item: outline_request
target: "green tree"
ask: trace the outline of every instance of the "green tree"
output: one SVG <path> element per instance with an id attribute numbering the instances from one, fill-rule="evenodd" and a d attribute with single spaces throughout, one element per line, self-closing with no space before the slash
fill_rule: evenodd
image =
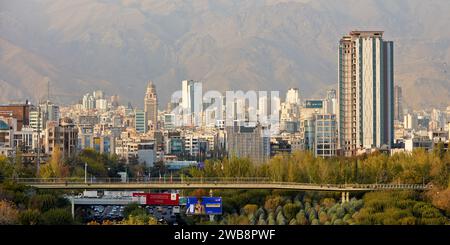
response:
<path id="1" fill-rule="evenodd" d="M 29 209 L 24 211 L 19 214 L 19 220 L 20 224 L 25 225 L 37 225 L 39 222 L 41 215 L 41 213 L 37 210 L 36 210 Z"/>
<path id="2" fill-rule="evenodd" d="M 296 215 L 300 210 L 301 209 L 300 205 L 291 203 L 287 203 L 283 208 L 284 215 L 285 215 L 288 220 L 294 219 Z"/>
<path id="3" fill-rule="evenodd" d="M 141 212 L 139 211 L 143 210 L 137 202 L 133 202 L 128 204 L 127 204 L 124 209 L 124 217 L 127 218 L 129 217 L 132 212 Z"/>
<path id="4" fill-rule="evenodd" d="M 120 222 L 120 224 L 127 225 L 156 225 L 157 223 L 157 222 L 156 218 L 150 215 L 141 213 L 141 214 L 136 215 L 130 214 L 127 218 Z"/>
<path id="5" fill-rule="evenodd" d="M 67 209 L 63 209 L 58 208 L 54 209 L 50 209 L 49 211 L 43 213 L 41 217 L 41 224 L 48 225 L 69 225 L 74 224 L 71 213 Z"/>
<path id="6" fill-rule="evenodd" d="M 38 194 L 31 197 L 31 198 L 28 206 L 32 209 L 38 210 L 42 212 L 45 212 L 57 206 L 57 199 L 54 195 L 48 194 Z"/>
<path id="7" fill-rule="evenodd" d="M 269 211 L 275 211 L 276 208 L 281 205 L 282 201 L 282 198 L 279 196 L 273 196 L 268 198 L 267 198 L 264 205 L 264 208 Z"/>
<path id="8" fill-rule="evenodd" d="M 297 214 L 296 216 L 297 224 L 300 225 L 307 225 L 308 223 L 308 221 L 305 214 L 304 210 L 300 210 Z"/>

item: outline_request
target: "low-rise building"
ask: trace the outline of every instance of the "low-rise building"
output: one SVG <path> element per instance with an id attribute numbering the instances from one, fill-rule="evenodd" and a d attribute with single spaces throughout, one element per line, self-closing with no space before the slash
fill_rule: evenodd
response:
<path id="1" fill-rule="evenodd" d="M 68 118 L 63 118 L 58 122 L 52 121 L 48 122 L 44 134 L 44 145 L 45 153 L 51 155 L 54 149 L 57 147 L 59 148 L 64 156 L 73 156 L 76 154 L 78 147 L 77 148 L 78 140 L 78 128 L 74 124 L 72 120 Z"/>

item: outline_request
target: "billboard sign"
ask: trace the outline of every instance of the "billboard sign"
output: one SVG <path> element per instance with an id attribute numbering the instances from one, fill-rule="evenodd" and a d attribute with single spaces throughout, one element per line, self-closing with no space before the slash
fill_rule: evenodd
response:
<path id="1" fill-rule="evenodd" d="M 132 196 L 132 202 L 134 202 L 138 203 L 142 205 L 145 205 L 146 203 L 146 194 L 144 193 L 133 193 Z"/>
<path id="2" fill-rule="evenodd" d="M 185 197 L 179 197 L 179 205 L 184 206 L 186 206 L 187 202 L 187 198 Z"/>
<path id="3" fill-rule="evenodd" d="M 199 198 L 195 197 L 187 197 L 186 200 L 186 204 L 187 208 L 186 210 L 186 214 L 199 215 L 221 215 L 222 213 L 222 198 L 220 197 L 203 197 Z"/>
<path id="4" fill-rule="evenodd" d="M 323 101 L 321 100 L 306 100 L 305 103 L 305 108 L 319 108 L 317 109 L 323 108 Z"/>
<path id="5" fill-rule="evenodd" d="M 175 206 L 179 205 L 179 195 L 176 193 L 133 193 L 133 197 L 139 197 L 138 199 L 140 204 L 143 204 L 142 201 L 143 196 L 145 199 L 145 204 L 148 205 L 154 205 L 171 206 Z"/>

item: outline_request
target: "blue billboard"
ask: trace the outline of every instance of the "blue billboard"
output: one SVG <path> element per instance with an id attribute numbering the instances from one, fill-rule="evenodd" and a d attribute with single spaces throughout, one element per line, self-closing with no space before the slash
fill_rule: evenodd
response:
<path id="1" fill-rule="evenodd" d="M 187 197 L 186 200 L 186 214 L 199 215 L 221 215 L 222 213 L 222 198 L 220 197 L 203 197 L 199 198 L 195 197 Z"/>

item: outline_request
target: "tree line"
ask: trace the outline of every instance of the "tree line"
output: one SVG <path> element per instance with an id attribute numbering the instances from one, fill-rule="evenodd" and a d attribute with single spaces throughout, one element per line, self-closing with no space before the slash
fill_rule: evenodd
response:
<path id="1" fill-rule="evenodd" d="M 274 156 L 266 163 L 254 163 L 248 159 L 233 157 L 220 160 L 206 160 L 203 168 L 191 168 L 185 175 L 195 177 L 265 177 L 272 181 L 326 184 L 365 183 L 378 183 L 431 184 L 444 188 L 448 187 L 449 181 L 450 153 L 437 149 L 431 152 L 419 148 L 410 153 L 397 153 L 389 155 L 378 152 L 351 158 L 343 157 L 326 158 L 314 157 L 313 153 L 308 151 L 297 151 L 290 154 L 283 154 Z"/>

